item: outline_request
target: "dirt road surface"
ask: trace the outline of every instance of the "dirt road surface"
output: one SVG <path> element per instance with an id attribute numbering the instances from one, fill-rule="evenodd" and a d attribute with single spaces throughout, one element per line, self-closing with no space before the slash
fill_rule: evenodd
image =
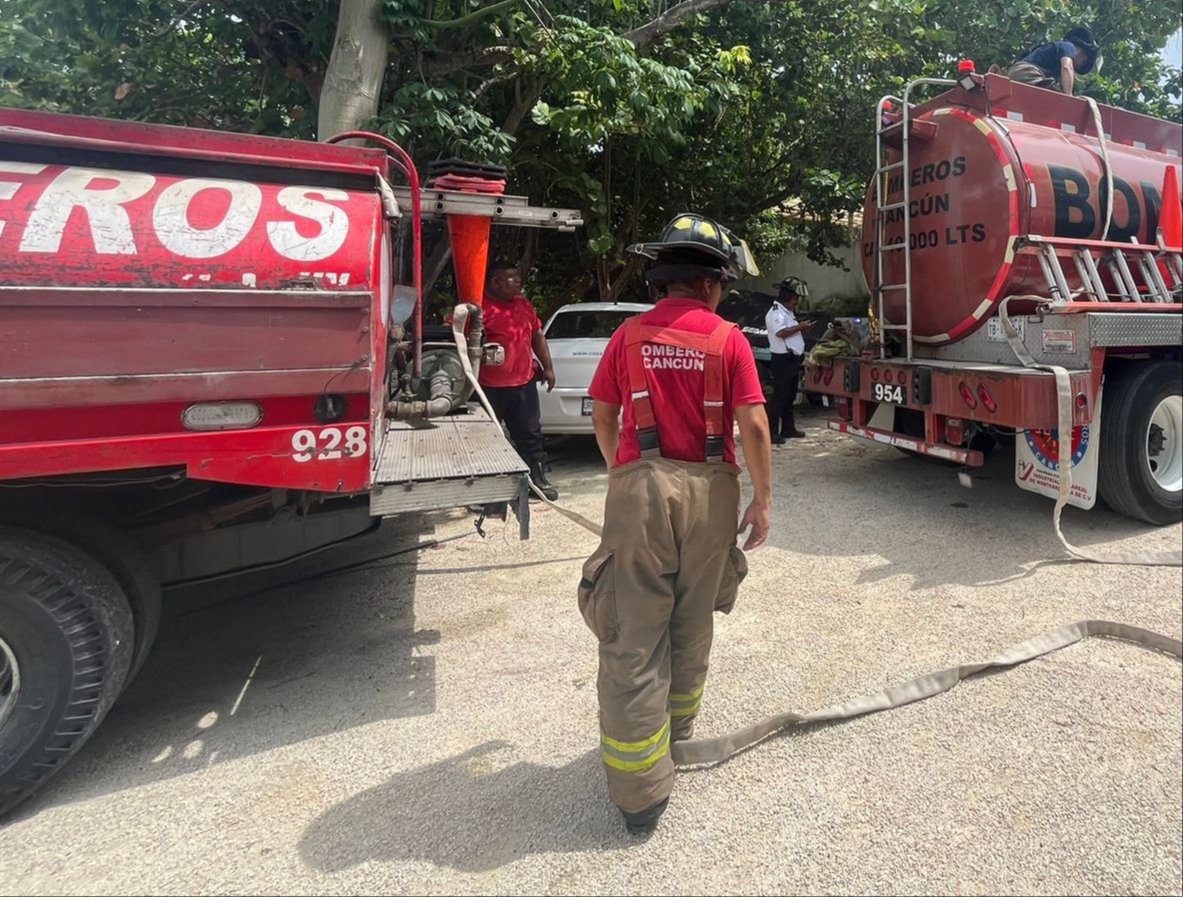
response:
<path id="1" fill-rule="evenodd" d="M 775 739 L 717 768 L 681 774 L 669 811 L 650 841 L 630 840 L 608 800 L 597 755 L 594 643 L 575 607 L 575 585 L 595 538 L 550 510 L 538 509 L 529 542 L 516 541 L 516 526 L 492 522 L 483 541 L 460 513 L 402 522 L 345 548 L 270 573 L 174 596 L 159 643 L 143 672 L 89 745 L 54 782 L 0 827 L 0 888 L 6 893 L 755 893 L 760 892 L 1181 893 L 1183 760 L 1180 662 L 1123 643 L 1094 639 L 1005 673 L 976 678 L 929 702 Z M 837 437 L 816 413 L 805 418 L 810 438 L 775 449 L 777 488 L 772 538 L 755 554 L 734 613 L 719 619 L 698 735 L 716 735 L 780 710 L 813 710 L 953 663 L 982 659 L 1059 623 L 1112 618 L 1180 636 L 1182 583 L 1179 569 L 1099 566 L 1068 560 L 1050 529 L 1051 502 L 1015 489 L 1006 448 L 964 488 L 951 468 Z M 1078 543 L 1160 549 L 1180 545 L 1183 527 L 1149 528 L 1107 512 L 1068 510 L 1065 531 Z M 553 480 L 572 507 L 597 518 L 607 478 L 591 441 L 569 440 L 557 447 Z M 438 547 L 395 554 L 419 542 L 456 537 Z"/>

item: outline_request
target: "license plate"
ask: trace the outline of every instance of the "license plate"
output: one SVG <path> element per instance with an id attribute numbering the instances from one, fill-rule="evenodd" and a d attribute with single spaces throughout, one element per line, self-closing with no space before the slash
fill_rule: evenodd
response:
<path id="1" fill-rule="evenodd" d="M 905 391 L 903 385 L 896 385 L 879 382 L 873 384 L 872 393 L 873 400 L 879 402 L 885 402 L 893 404 L 905 404 Z"/>
<path id="2" fill-rule="evenodd" d="M 582 398 L 581 413 L 584 416 L 590 416 L 593 411 L 593 399 L 589 397 Z"/>
<path id="3" fill-rule="evenodd" d="M 987 340 L 993 342 L 1007 342 L 1006 334 L 1000 318 L 994 317 L 987 320 Z M 1025 335 L 1025 329 L 1026 319 L 1022 317 L 1017 317 L 1011 319 L 1017 330 L 1021 340 Z"/>

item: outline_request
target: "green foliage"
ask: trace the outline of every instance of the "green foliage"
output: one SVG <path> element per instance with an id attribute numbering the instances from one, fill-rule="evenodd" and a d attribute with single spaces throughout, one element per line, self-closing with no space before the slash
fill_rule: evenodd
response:
<path id="1" fill-rule="evenodd" d="M 531 287 L 550 299 L 642 294 L 637 263 L 625 247 L 653 235 L 674 214 L 690 208 L 714 215 L 747 237 L 758 258 L 768 262 L 786 248 L 803 249 L 815 259 L 837 263 L 827 249 L 846 239 L 846 214 L 860 208 L 873 150 L 873 109 L 878 98 L 920 75 L 949 75 L 960 58 L 974 58 L 979 71 L 1003 65 L 1076 24 L 1090 25 L 1104 49 L 1104 70 L 1078 79 L 1078 90 L 1108 103 L 1163 117 L 1179 119 L 1180 72 L 1163 66 L 1157 52 L 1183 21 L 1177 0 L 878 0 L 735 0 L 681 21 L 638 48 L 625 35 L 678 4 L 673 0 L 496 0 L 382 0 L 381 14 L 390 33 L 390 54 L 378 115 L 365 125 L 397 139 L 421 162 L 452 155 L 510 165 L 511 188 L 538 203 L 579 207 L 588 223 L 577 235 L 558 237 L 502 228 L 499 250 L 533 255 Z M 0 104 L 309 138 L 315 137 L 316 106 L 334 39 L 338 4 L 310 0 L 0 0 Z"/>
<path id="2" fill-rule="evenodd" d="M 211 2 L 187 4 L 157 0 L 0 0 L 0 104 L 231 130 L 304 137 L 312 137 L 316 94 L 335 26 L 335 12 L 312 0 L 244 0 L 233 4 L 235 15 L 227 13 L 227 5 Z"/>

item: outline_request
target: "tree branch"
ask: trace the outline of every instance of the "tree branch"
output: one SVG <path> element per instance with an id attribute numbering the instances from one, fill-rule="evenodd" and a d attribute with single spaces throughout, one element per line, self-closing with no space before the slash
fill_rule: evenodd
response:
<path id="1" fill-rule="evenodd" d="M 624 34 L 624 38 L 631 41 L 636 47 L 640 48 L 672 30 L 688 18 L 724 5 L 731 0 L 685 0 L 674 5 L 661 15 L 646 24 Z"/>
<path id="2" fill-rule="evenodd" d="M 449 239 L 442 238 L 437 241 L 430 256 L 423 265 L 424 276 L 423 285 L 423 295 L 425 299 L 430 296 L 438 280 L 442 275 L 451 256 L 452 247 Z"/>
<path id="3" fill-rule="evenodd" d="M 516 103 L 503 124 L 502 129 L 505 133 L 512 135 L 516 133 L 539 100 L 543 92 L 543 84 L 541 80 L 534 80 L 522 91 L 520 99 Z"/>
<path id="4" fill-rule="evenodd" d="M 150 36 L 154 39 L 159 39 L 166 36 L 200 4 L 203 0 L 193 0 L 187 7 L 160 29 Z"/>
<path id="5" fill-rule="evenodd" d="M 794 187 L 786 187 L 755 202 L 748 205 L 748 210 L 749 214 L 755 214 L 776 207 L 793 196 L 799 191 Z"/>
<path id="6" fill-rule="evenodd" d="M 437 29 L 453 29 L 460 28 L 484 18 L 498 13 L 518 4 L 521 0 L 501 0 L 455 19 L 445 20 L 437 20 L 423 19 L 418 21 L 422 24 Z"/>
<path id="7" fill-rule="evenodd" d="M 496 45 L 469 52 L 430 54 L 426 60 L 425 75 L 430 81 L 447 76 L 467 68 L 485 67 L 509 61 L 513 58 L 510 46 Z"/>

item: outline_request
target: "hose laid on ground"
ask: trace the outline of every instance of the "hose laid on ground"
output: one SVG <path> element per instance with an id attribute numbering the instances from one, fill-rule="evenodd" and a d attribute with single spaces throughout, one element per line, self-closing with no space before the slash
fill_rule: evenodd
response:
<path id="1" fill-rule="evenodd" d="M 804 713 L 789 712 L 773 716 L 724 736 L 675 742 L 670 748 L 672 760 L 679 766 L 707 765 L 720 763 L 780 732 L 828 721 L 844 721 L 910 704 L 948 691 L 961 681 L 991 669 L 1007 669 L 1069 646 L 1089 637 L 1104 637 L 1123 640 L 1179 658 L 1183 655 L 1183 643 L 1178 639 L 1128 624 L 1096 620 L 1086 620 L 1061 626 L 1012 647 L 986 661 L 958 665 L 917 677 L 904 683 L 826 709 Z M 482 404 L 493 420 L 496 416 L 467 361 L 463 330 L 468 311 L 461 305 L 453 318 L 453 331 L 465 370 Z M 1059 516 L 1071 486 L 1069 465 L 1061 464 L 1061 490 L 1055 513 L 1056 532 L 1070 552 L 1092 560 L 1097 553 L 1074 548 L 1064 538 L 1059 528 Z M 602 535 L 602 528 L 585 517 L 549 501 L 531 480 L 531 489 L 550 506 L 597 536 Z M 1067 372 L 1063 371 L 1065 384 L 1060 384 L 1060 432 L 1071 432 L 1071 398 Z M 1124 563 L 1165 563 L 1148 553 L 1140 556 L 1151 560 L 1109 561 Z M 1017 332 L 1006 316 L 1004 301 L 1001 315 L 1008 334 Z M 1020 340 L 1017 349 L 1025 350 Z"/>
<path id="2" fill-rule="evenodd" d="M 677 742 L 671 746 L 671 755 L 676 765 L 688 766 L 720 763 L 780 732 L 829 721 L 843 721 L 899 707 L 935 696 L 951 689 L 961 681 L 993 669 L 1008 669 L 1069 646 L 1089 637 L 1103 637 L 1122 640 L 1178 658 L 1183 657 L 1183 643 L 1178 639 L 1128 624 L 1098 620 L 1087 620 L 1061 626 L 1009 648 L 1000 654 L 985 661 L 961 664 L 920 676 L 898 685 L 826 709 L 805 713 L 783 713 L 721 737 Z"/>
<path id="3" fill-rule="evenodd" d="M 1046 301 L 1042 296 L 1007 296 L 1000 305 L 999 315 L 1010 348 L 1024 367 L 1052 372 L 1056 382 L 1060 457 L 1057 467 L 1059 490 L 1053 513 L 1053 525 L 1058 538 L 1070 554 L 1081 559 L 1097 563 L 1157 566 L 1183 566 L 1183 551 L 1151 552 L 1112 552 L 1078 547 L 1069 542 L 1062 533 L 1061 524 L 1062 512 L 1070 497 L 1072 482 L 1071 444 L 1072 424 L 1072 392 L 1069 372 L 1061 366 L 1037 363 L 1027 350 L 1017 329 L 1008 315 L 1007 307 L 1011 299 Z"/>

